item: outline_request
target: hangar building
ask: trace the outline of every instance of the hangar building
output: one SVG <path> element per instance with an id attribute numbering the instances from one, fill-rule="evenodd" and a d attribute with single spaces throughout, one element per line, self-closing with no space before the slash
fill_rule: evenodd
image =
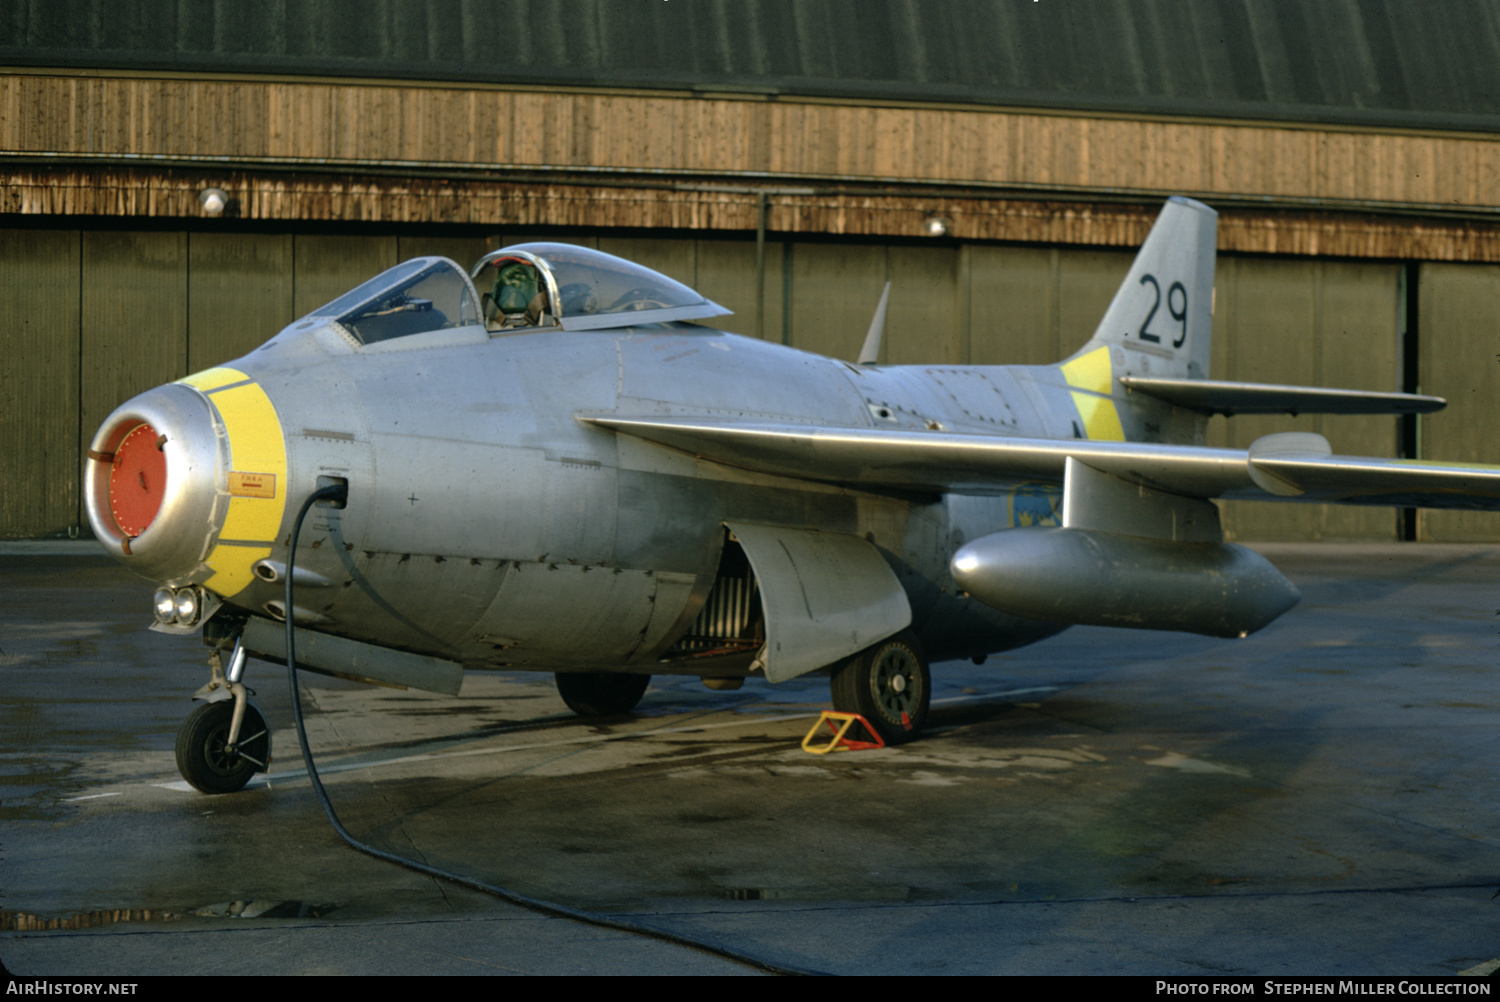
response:
<path id="1" fill-rule="evenodd" d="M 1242 446 L 1269 430 L 1320 430 L 1340 452 L 1500 463 L 1500 140 L 1500 7 L 1484 0 L 1413 4 L 1389 0 L 1166 0 L 1118 5 L 1026 0 L 360 0 L 157 2 L 150 0 L 19 0 L 0 6 L 0 377 L 6 392 L 0 419 L 0 538 L 86 535 L 79 489 L 81 458 L 91 433 L 116 404 L 141 390 L 241 355 L 301 314 L 405 257 L 440 252 L 468 265 L 486 249 L 542 235 L 587 244 L 654 266 L 735 310 L 725 327 L 825 354 L 854 357 L 884 281 L 893 285 L 883 362 L 1038 363 L 1060 360 L 1088 338 L 1165 196 L 1188 194 L 1220 210 L 1214 377 L 1441 394 L 1451 406 L 1427 418 L 1215 418 L 1209 444 Z M 1238 539 L 1500 540 L 1500 518 L 1487 514 L 1228 504 L 1225 529 Z M 228 194 L 225 212 L 206 216 L 199 194 L 214 187 Z"/>

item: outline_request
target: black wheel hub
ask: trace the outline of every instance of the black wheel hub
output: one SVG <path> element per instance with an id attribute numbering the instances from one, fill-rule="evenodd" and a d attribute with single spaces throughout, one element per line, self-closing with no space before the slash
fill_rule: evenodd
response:
<path id="1" fill-rule="evenodd" d="M 871 669 L 870 676 L 871 691 L 876 705 L 887 719 L 894 723 L 902 723 L 914 714 L 921 699 L 921 681 L 918 666 L 908 652 L 899 646 L 891 645 L 881 651 Z"/>

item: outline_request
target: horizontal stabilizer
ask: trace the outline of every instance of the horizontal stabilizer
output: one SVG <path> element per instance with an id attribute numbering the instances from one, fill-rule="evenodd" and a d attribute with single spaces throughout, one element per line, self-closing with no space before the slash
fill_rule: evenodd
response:
<path id="1" fill-rule="evenodd" d="M 1447 406 L 1443 398 L 1426 395 L 1237 382 L 1126 376 L 1119 380 L 1129 391 L 1143 393 L 1174 405 L 1210 415 L 1259 414 L 1417 414 L 1434 412 Z"/>
<path id="2" fill-rule="evenodd" d="M 688 453 L 713 462 L 760 473 L 868 489 L 1001 495 L 1028 481 L 1063 483 L 1067 459 L 1071 457 L 1095 470 L 1126 481 L 1187 497 L 1321 502 L 1422 507 L 1500 510 L 1500 466 L 1452 464 L 1333 455 L 1322 437 L 1305 433 L 1268 436 L 1244 450 L 1133 442 L 1027 439 L 973 434 L 824 427 L 740 421 L 713 415 L 683 417 L 579 415 L 581 421 Z"/>

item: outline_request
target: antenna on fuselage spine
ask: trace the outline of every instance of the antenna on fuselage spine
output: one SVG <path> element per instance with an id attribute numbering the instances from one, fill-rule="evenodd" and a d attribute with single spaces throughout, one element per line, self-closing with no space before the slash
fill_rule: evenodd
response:
<path id="1" fill-rule="evenodd" d="M 877 364 L 883 333 L 891 282 L 887 281 L 882 292 L 863 345 L 857 359 L 857 364 L 868 365 Z"/>

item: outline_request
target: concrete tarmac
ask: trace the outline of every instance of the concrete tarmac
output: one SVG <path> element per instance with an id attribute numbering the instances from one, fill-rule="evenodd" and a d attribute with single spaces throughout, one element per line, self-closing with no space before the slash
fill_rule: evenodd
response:
<path id="1" fill-rule="evenodd" d="M 1304 591 L 1301 606 L 1244 641 L 1084 627 L 986 662 L 935 665 L 933 725 L 923 741 L 881 751 L 810 756 L 798 744 L 827 700 L 826 678 L 713 693 L 693 679 L 656 678 L 636 714 L 586 723 L 567 712 L 546 674 L 471 673 L 459 698 L 372 688 L 302 675 L 314 755 L 345 825 L 378 847 L 543 899 L 723 944 L 778 965 L 845 974 L 1458 974 L 1500 957 L 1500 588 L 1500 547 L 1409 545 L 1258 547 Z M 342 844 L 319 810 L 300 762 L 284 669 L 254 661 L 247 679 L 276 734 L 270 778 L 237 794 L 207 798 L 182 784 L 173 760 L 175 734 L 208 670 L 199 641 L 149 632 L 151 587 L 87 545 L 9 546 L 0 549 L 0 703 L 3 707 L 3 964 L 22 975 L 758 973 L 714 954 L 536 913 L 360 854 Z"/>

